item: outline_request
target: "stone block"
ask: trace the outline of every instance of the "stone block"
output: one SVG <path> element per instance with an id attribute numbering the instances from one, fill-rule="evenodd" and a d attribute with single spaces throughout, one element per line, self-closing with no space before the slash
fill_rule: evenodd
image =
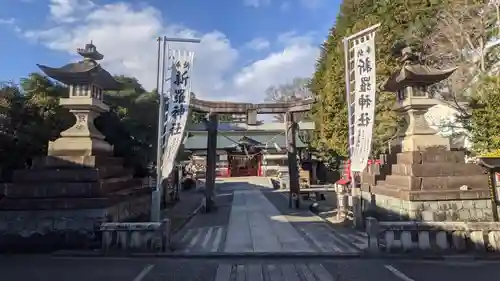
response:
<path id="1" fill-rule="evenodd" d="M 425 152 L 421 152 L 421 158 L 422 164 L 433 163 L 464 163 L 465 161 L 465 155 L 463 151 L 423 151 Z"/>
<path id="2" fill-rule="evenodd" d="M 416 177 L 409 176 L 393 175 L 388 175 L 385 180 L 385 184 L 396 187 L 400 189 L 407 190 L 420 190 L 421 183 L 421 179 Z"/>
<path id="3" fill-rule="evenodd" d="M 485 189 L 488 185 L 488 179 L 486 175 L 478 175 L 474 176 L 461 176 L 439 177 L 420 177 L 420 190 L 440 190 L 444 189 L 455 190 L 459 190 L 461 186 L 466 185 L 472 190 L 479 189 Z M 419 190 L 416 188 L 412 188 L 412 190 Z M 417 180 L 412 182 L 418 182 Z"/>
<path id="4" fill-rule="evenodd" d="M 482 189 L 480 190 L 469 190 L 465 191 L 459 190 L 443 190 L 435 191 L 437 190 L 417 191 L 413 191 L 405 193 L 400 193 L 401 198 L 408 200 L 415 201 L 440 201 L 463 200 L 479 200 L 486 199 L 490 197 L 490 192 L 486 189 Z"/>
<path id="5" fill-rule="evenodd" d="M 483 168 L 478 165 L 473 164 L 459 163 L 437 163 L 415 164 L 404 164 L 398 163 L 392 165 L 392 174 L 396 175 L 422 177 L 455 176 L 460 176 L 481 175 L 485 175 Z"/>
<path id="6" fill-rule="evenodd" d="M 486 246 L 484 236 L 484 232 L 482 231 L 472 231 L 470 234 L 470 241 L 472 242 L 473 246 L 476 250 L 483 251 L 487 250 L 486 249 Z"/>
<path id="7" fill-rule="evenodd" d="M 132 174 L 132 169 L 125 169 L 119 166 L 109 166 L 107 167 L 103 167 L 96 169 L 92 168 L 72 169 L 40 169 L 18 170 L 13 173 L 13 183 L 30 182 L 87 182 L 98 181 L 102 179 L 125 176 Z"/>
<path id="8" fill-rule="evenodd" d="M 446 250 L 449 249 L 449 246 L 447 237 L 447 233 L 444 231 L 439 231 L 436 235 L 436 244 L 438 248 L 442 250 Z"/>
<path id="9" fill-rule="evenodd" d="M 33 162 L 33 166 L 35 169 L 50 168 L 81 168 L 85 167 L 92 168 L 106 166 L 123 166 L 123 159 L 121 158 L 98 155 L 90 156 L 66 156 L 47 156 L 36 158 Z"/>
<path id="10" fill-rule="evenodd" d="M 484 209 L 488 208 L 488 204 L 487 203 L 491 201 L 489 200 L 476 200 L 478 201 L 473 201 L 473 206 L 477 209 Z"/>
<path id="11" fill-rule="evenodd" d="M 403 231 L 401 234 L 401 242 L 403 250 L 408 251 L 413 250 L 411 249 L 415 248 L 415 245 L 412 240 L 412 233 L 409 231 Z"/>
<path id="12" fill-rule="evenodd" d="M 488 234 L 488 240 L 492 251 L 499 253 L 500 251 L 500 230 L 496 230 L 498 231 L 490 231 Z"/>
<path id="13" fill-rule="evenodd" d="M 149 196 L 151 192 L 148 188 L 140 188 L 139 189 L 121 190 L 111 194 L 106 197 L 80 198 L 4 198 L 0 203 L 0 210 L 64 210 L 85 209 L 104 208 L 139 197 Z"/>
<path id="14" fill-rule="evenodd" d="M 95 197 L 104 196 L 111 192 L 118 191 L 116 190 L 140 187 L 142 183 L 142 179 L 134 179 L 131 175 L 122 177 L 107 179 L 91 182 L 32 182 L 12 183 L 6 184 L 4 191 L 5 196 L 9 198 L 47 198 L 68 197 L 72 198 L 77 197 Z"/>
<path id="15" fill-rule="evenodd" d="M 165 220 L 158 223 L 152 222 L 130 223 L 105 223 L 101 225 L 100 229 L 102 233 L 102 250 L 105 252 L 114 252 L 118 251 L 129 252 L 163 252 L 168 251 L 170 239 L 170 220 Z"/>
<path id="16" fill-rule="evenodd" d="M 421 212 L 422 220 L 425 221 L 433 221 L 435 220 L 434 211 L 423 211 Z"/>
<path id="17" fill-rule="evenodd" d="M 398 241 L 396 241 L 394 231 L 385 231 L 384 234 L 384 240 L 386 248 L 386 251 L 390 252 L 391 251 L 397 250 L 399 248 Z"/>
<path id="18" fill-rule="evenodd" d="M 429 231 L 419 231 L 418 234 L 418 248 L 421 250 L 427 250 L 431 249 L 431 247 Z"/>
<path id="19" fill-rule="evenodd" d="M 405 152 L 402 152 L 397 154 L 397 163 L 404 164 L 421 164 L 422 162 L 422 157 L 420 152 L 416 151 L 409 151 Z"/>
<path id="20" fill-rule="evenodd" d="M 466 249 L 466 233 L 463 231 L 454 231 L 452 235 L 452 242 L 453 248 L 459 251 L 465 251 Z"/>

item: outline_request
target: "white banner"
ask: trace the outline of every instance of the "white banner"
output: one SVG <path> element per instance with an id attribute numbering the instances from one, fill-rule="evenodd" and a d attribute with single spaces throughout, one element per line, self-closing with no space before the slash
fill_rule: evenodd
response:
<path id="1" fill-rule="evenodd" d="M 348 94 L 349 98 L 350 114 L 350 150 L 351 172 L 362 172 L 366 167 L 371 153 L 373 132 L 373 126 L 375 119 L 376 77 L 375 32 L 378 24 L 358 33 L 357 37 L 351 36 L 346 44 L 350 49 L 345 50 L 348 55 L 349 71 L 345 74 L 353 77 L 346 77 L 349 82 Z M 352 84 L 352 79 L 354 82 L 354 89 L 349 89 Z M 354 103 L 354 106 L 350 103 Z"/>
<path id="2" fill-rule="evenodd" d="M 178 151 L 183 139 L 186 125 L 189 113 L 189 107 L 191 95 L 191 77 L 194 58 L 194 52 L 175 50 L 171 53 L 172 65 L 170 83 L 171 83 L 170 96 L 167 103 L 166 111 L 167 113 L 166 118 L 165 144 L 162 159 L 161 174 L 162 180 L 168 178 L 173 169 Z"/>

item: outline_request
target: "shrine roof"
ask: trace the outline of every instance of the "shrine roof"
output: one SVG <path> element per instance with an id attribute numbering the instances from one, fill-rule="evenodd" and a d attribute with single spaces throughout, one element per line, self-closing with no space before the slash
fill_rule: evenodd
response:
<path id="1" fill-rule="evenodd" d="M 277 132 L 284 131 L 285 125 L 284 123 L 275 122 L 269 123 L 264 123 L 257 125 L 249 125 L 245 123 L 231 123 L 219 122 L 218 127 L 218 131 L 229 131 L 252 132 Z M 205 124 L 199 123 L 201 124 L 192 124 L 188 125 L 187 130 L 191 132 L 202 131 L 206 131 L 207 129 Z M 315 122 L 298 122 L 300 129 L 305 130 L 315 130 Z"/>
<path id="2" fill-rule="evenodd" d="M 286 139 L 284 135 L 285 134 L 249 132 L 227 132 L 217 134 L 217 149 L 221 150 L 226 149 L 231 149 L 235 148 L 238 142 L 243 138 L 251 139 L 252 143 L 262 144 L 263 145 L 255 145 L 260 148 L 266 148 L 266 143 L 268 149 L 275 149 L 274 144 L 275 143 L 284 150 L 286 145 Z M 194 134 L 184 140 L 184 148 L 187 150 L 207 150 L 207 134 Z M 307 146 L 296 136 L 296 144 L 297 148 L 303 148 Z"/>

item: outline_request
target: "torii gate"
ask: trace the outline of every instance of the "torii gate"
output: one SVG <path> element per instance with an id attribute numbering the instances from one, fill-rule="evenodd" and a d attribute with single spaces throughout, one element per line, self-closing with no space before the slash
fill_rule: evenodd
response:
<path id="1" fill-rule="evenodd" d="M 315 100 L 311 99 L 297 102 L 259 103 L 256 104 L 250 103 L 223 102 L 200 100 L 193 97 L 190 103 L 191 110 L 208 114 L 207 131 L 207 140 L 206 187 L 206 208 L 209 212 L 212 205 L 213 192 L 215 187 L 216 167 L 216 157 L 218 122 L 218 114 L 247 114 L 248 125 L 257 125 L 257 114 L 286 114 L 286 127 L 289 131 L 287 141 L 287 147 L 288 165 L 290 184 L 290 192 L 289 207 L 300 208 L 300 202 L 299 198 L 300 190 L 297 160 L 296 139 L 297 124 L 294 119 L 294 113 L 310 111 Z"/>

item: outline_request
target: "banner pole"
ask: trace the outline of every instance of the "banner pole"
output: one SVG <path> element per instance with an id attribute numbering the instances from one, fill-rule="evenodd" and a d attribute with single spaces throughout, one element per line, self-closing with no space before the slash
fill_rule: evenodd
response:
<path id="1" fill-rule="evenodd" d="M 375 41 L 375 33 L 381 23 L 379 23 L 357 33 L 343 39 L 344 48 L 345 68 L 346 100 L 348 107 L 348 113 L 349 139 L 348 143 L 349 147 L 349 172 L 351 187 L 351 200 L 353 215 L 354 216 L 353 221 L 354 227 L 359 227 L 363 225 L 363 211 L 361 195 L 361 190 L 357 188 L 360 184 L 357 180 L 361 178 L 362 169 L 360 172 L 361 167 L 356 166 L 356 169 L 353 169 L 353 155 L 359 156 L 358 154 L 365 151 L 359 149 L 355 143 L 359 142 L 355 138 L 356 133 L 359 132 L 354 123 L 357 119 L 353 118 L 356 110 L 356 105 L 351 108 L 351 80 L 350 57 L 350 42 L 354 41 L 355 43 L 353 47 L 359 46 L 357 39 L 372 33 L 373 37 L 370 39 Z M 354 102 L 358 102 L 357 98 L 358 88 L 356 88 Z M 368 143 L 371 145 L 371 135 Z M 376 57 L 373 63 L 376 63 Z M 374 45 L 372 49 L 376 49 Z M 375 81 L 373 85 L 377 85 Z M 372 103 L 376 103 L 374 99 Z M 367 149 L 371 150 L 371 146 Z M 356 54 L 352 56 L 355 58 Z M 357 162 L 360 159 L 356 159 Z"/>
<path id="2" fill-rule="evenodd" d="M 160 222 L 161 202 L 161 191 L 162 187 L 161 172 L 162 139 L 163 135 L 164 121 L 164 114 L 165 99 L 163 91 L 164 91 L 166 59 L 167 52 L 166 41 L 159 38 L 159 42 L 163 41 L 163 51 L 161 77 L 161 85 L 160 82 L 160 42 L 158 48 L 158 74 L 157 91 L 159 95 L 158 123 L 157 136 L 157 143 L 156 176 L 156 185 L 154 190 L 152 194 L 151 203 L 151 211 L 150 215 L 151 221 L 156 222 Z"/>
<path id="3" fill-rule="evenodd" d="M 166 98 L 164 95 L 167 69 L 166 64 L 172 64 L 170 44 L 171 42 L 182 43 L 199 43 L 202 41 L 198 39 L 168 38 L 165 35 L 162 40 L 160 36 L 158 39 L 158 76 L 157 87 L 159 94 L 158 125 L 156 171 L 156 187 L 152 194 L 151 209 L 150 217 L 152 222 L 158 222 L 162 220 L 161 215 L 161 210 L 162 192 L 163 188 L 162 181 L 164 177 L 169 175 L 163 175 L 162 170 L 162 161 L 164 152 L 162 148 L 163 146 L 162 140 L 165 140 L 165 146 L 166 148 L 169 136 L 165 133 L 165 106 Z M 163 54 L 161 77 L 160 76 L 160 43 L 163 39 Z M 172 93 L 169 93 L 168 99 L 170 100 Z M 170 85 L 173 81 L 169 81 Z M 159 80 L 159 79 L 161 79 L 161 85 Z"/>

